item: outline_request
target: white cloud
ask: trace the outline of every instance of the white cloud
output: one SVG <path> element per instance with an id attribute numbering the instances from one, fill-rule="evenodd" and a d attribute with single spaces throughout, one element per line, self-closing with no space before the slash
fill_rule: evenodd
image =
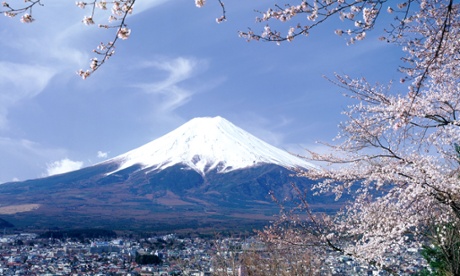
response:
<path id="1" fill-rule="evenodd" d="M 47 176 L 56 175 L 56 174 L 60 174 L 72 171 L 77 170 L 83 167 L 83 162 L 79 161 L 73 161 L 67 158 L 66 158 L 59 161 L 56 161 L 50 164 L 47 164 Z"/>
<path id="2" fill-rule="evenodd" d="M 98 151 L 97 153 L 97 157 L 102 159 L 106 159 L 108 156 L 108 152 L 106 152 Z"/>
<path id="3" fill-rule="evenodd" d="M 197 72 L 197 71 L 207 67 L 206 62 L 188 58 L 179 57 L 175 59 L 157 62 L 144 63 L 142 66 L 146 68 L 152 68 L 166 72 L 169 75 L 163 80 L 158 82 L 133 85 L 142 89 L 144 92 L 161 96 L 161 104 L 160 109 L 163 111 L 172 111 L 183 105 L 189 101 L 194 92 L 193 90 L 184 88 L 180 84 L 194 76 Z"/>

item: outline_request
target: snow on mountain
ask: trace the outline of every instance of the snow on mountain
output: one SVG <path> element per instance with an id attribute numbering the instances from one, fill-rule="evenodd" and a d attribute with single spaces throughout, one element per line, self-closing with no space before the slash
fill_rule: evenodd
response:
<path id="1" fill-rule="evenodd" d="M 313 165 L 300 158 L 266 143 L 221 117 L 204 117 L 193 119 L 165 135 L 136 149 L 130 151 L 105 162 L 116 162 L 120 165 L 117 171 L 139 164 L 144 168 L 151 168 L 151 170 L 163 169 L 178 164 L 184 164 L 203 174 L 213 169 L 223 173 L 238 169 L 250 167 L 266 163 L 278 165 L 289 168 L 296 168 L 313 169 Z"/>

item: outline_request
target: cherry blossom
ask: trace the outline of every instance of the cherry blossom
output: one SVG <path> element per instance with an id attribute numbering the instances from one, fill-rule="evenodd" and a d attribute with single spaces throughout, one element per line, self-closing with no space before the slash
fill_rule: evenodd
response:
<path id="1" fill-rule="evenodd" d="M 23 23 L 30 23 L 34 21 L 32 14 L 33 7 L 36 5 L 43 6 L 43 5 L 40 0 L 26 0 L 28 1 L 23 1 L 26 3 L 24 7 L 16 8 L 12 7 L 7 1 L 2 2 L 2 8 L 4 9 L 0 9 L 0 13 L 1 12 L 6 16 L 11 18 L 14 17 L 19 14 L 23 14 L 23 15 L 20 20 Z"/>
<path id="2" fill-rule="evenodd" d="M 76 6 L 83 9 L 86 7 L 86 3 L 81 1 L 77 1 L 79 2 L 76 2 Z"/>
<path id="3" fill-rule="evenodd" d="M 97 24 L 98 27 L 105 29 L 114 29 L 115 32 L 113 40 L 102 44 L 92 51 L 103 58 L 100 59 L 94 58 L 90 61 L 89 70 L 80 70 L 76 73 L 84 79 L 85 79 L 97 70 L 115 53 L 115 45 L 118 39 L 125 40 L 130 37 L 131 31 L 125 22 L 128 15 L 132 14 L 134 5 L 137 0 L 116 0 L 109 2 L 102 0 L 92 0 L 88 1 L 76 1 L 75 4 L 78 8 L 89 10 L 89 14 L 85 15 L 82 20 L 82 23 L 89 26 L 96 24 L 100 19 L 95 17 L 95 10 L 97 9 L 111 13 L 107 20 L 109 24 Z M 32 14 L 32 12 L 35 6 L 43 6 L 43 0 L 26 0 L 23 6 L 14 7 L 8 2 L 2 2 L 2 9 L 0 9 L 6 17 L 14 17 L 21 13 L 21 17 L 20 21 L 24 23 L 31 23 L 35 20 Z M 112 5 L 109 12 L 108 5 Z"/>
<path id="4" fill-rule="evenodd" d="M 96 3 L 96 7 L 103 10 L 107 10 L 107 2 L 105 1 L 100 1 Z"/>
<path id="5" fill-rule="evenodd" d="M 31 23 L 35 20 L 34 19 L 31 15 L 26 13 L 27 14 L 25 14 L 21 16 L 21 20 L 19 20 L 23 23 Z"/>
<path id="6" fill-rule="evenodd" d="M 204 6 L 206 2 L 206 0 L 195 0 L 195 5 L 200 8 Z"/>
<path id="7" fill-rule="evenodd" d="M 94 0 L 89 2 L 76 2 L 76 5 L 83 8 L 88 6 L 92 7 L 90 16 L 85 16 L 82 22 L 86 25 L 91 25 L 95 24 L 94 17 L 96 7 L 97 8 L 103 11 L 108 11 L 107 7 L 108 3 L 112 4 L 110 11 L 110 15 L 107 20 L 109 24 L 98 24 L 98 28 L 109 29 L 116 29 L 114 40 L 107 43 L 101 43 L 93 52 L 103 57 L 100 61 L 96 58 L 91 59 L 90 66 L 90 70 L 80 70 L 76 73 L 84 79 L 85 79 L 102 66 L 108 59 L 114 55 L 115 51 L 115 45 L 118 39 L 125 40 L 130 37 L 131 31 L 125 22 L 128 15 L 132 13 L 135 0 L 124 0 L 109 2 L 102 0 L 98 1 Z"/>
<path id="8" fill-rule="evenodd" d="M 115 45 L 118 40 L 125 40 L 129 38 L 131 34 L 131 30 L 126 23 L 127 16 L 132 14 L 136 0 L 115 0 L 111 1 L 101 0 L 90 0 L 86 1 L 76 1 L 75 5 L 79 8 L 89 11 L 82 19 L 82 23 L 88 26 L 96 25 L 100 28 L 108 30 L 114 29 L 114 38 L 110 41 L 106 42 L 104 47 L 97 47 L 93 52 L 98 55 L 102 56 L 95 66 L 93 62 L 90 63 L 89 70 L 80 70 L 76 73 L 84 79 L 85 79 L 101 67 L 115 52 Z M 45 6 L 41 3 L 47 0 L 26 0 L 23 4 L 15 3 L 11 6 L 10 1 L 4 1 L 0 8 L 0 12 L 6 16 L 12 18 L 19 14 L 21 15 L 20 21 L 23 23 L 31 23 L 36 19 L 31 15 L 35 6 Z M 227 20 L 226 15 L 225 6 L 221 0 L 216 0 L 222 9 L 222 13 L 220 17 L 216 18 L 216 23 L 221 23 Z M 107 22 L 98 23 L 101 19 L 99 13 L 97 17 L 95 15 L 96 8 L 109 14 Z M 206 4 L 206 0 L 195 0 L 196 7 L 202 7 Z"/>
<path id="9" fill-rule="evenodd" d="M 85 25 L 91 25 L 96 23 L 94 22 L 92 17 L 88 17 L 86 15 L 82 21 Z"/>
<path id="10" fill-rule="evenodd" d="M 125 27 L 119 29 L 117 34 L 118 38 L 125 40 L 129 38 L 131 31 L 131 30 Z"/>

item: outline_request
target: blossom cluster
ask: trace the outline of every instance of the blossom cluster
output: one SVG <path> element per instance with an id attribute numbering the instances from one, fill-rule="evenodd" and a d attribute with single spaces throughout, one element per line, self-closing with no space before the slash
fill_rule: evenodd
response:
<path id="1" fill-rule="evenodd" d="M 249 41 L 254 40 L 261 40 L 279 42 L 285 41 L 292 42 L 296 36 L 308 36 L 312 28 L 316 27 L 329 18 L 336 16 L 343 22 L 342 27 L 347 26 L 350 28 L 340 28 L 333 31 L 338 35 L 349 35 L 347 44 L 352 44 L 366 37 L 366 32 L 373 29 L 382 8 L 386 1 L 369 1 L 353 0 L 349 1 L 343 0 L 302 0 L 298 5 L 288 4 L 284 6 L 275 5 L 264 12 L 260 12 L 261 16 L 256 18 L 256 22 L 266 22 L 267 24 L 263 31 L 259 34 L 251 30 L 247 31 L 242 31 L 238 34 Z M 291 22 L 296 18 L 302 20 L 287 27 L 287 34 L 283 35 L 281 31 L 276 30 L 267 23 L 270 21 L 276 23 L 273 25 L 283 25 L 281 23 Z M 400 12 L 405 13 L 409 6 L 407 5 L 397 5 Z M 388 12 L 393 12 L 393 8 L 388 7 Z M 273 31 L 267 32 L 267 27 Z"/>
<path id="2" fill-rule="evenodd" d="M 88 77 L 110 58 L 114 53 L 115 43 L 118 39 L 125 40 L 129 38 L 131 34 L 131 29 L 128 28 L 125 22 L 127 16 L 133 12 L 133 7 L 136 0 L 115 0 L 109 2 L 105 0 L 92 0 L 88 1 L 79 1 L 75 2 L 76 6 L 82 9 L 88 8 L 90 10 L 90 14 L 83 17 L 82 23 L 88 26 L 96 24 L 95 17 L 95 13 L 96 9 L 103 11 L 107 11 L 111 5 L 110 14 L 107 19 L 108 24 L 97 24 L 101 28 L 115 30 L 115 38 L 107 43 L 99 45 L 93 52 L 103 57 L 100 60 L 96 58 L 92 58 L 88 70 L 80 70 L 76 73 L 84 79 Z M 3 2 L 0 11 L 6 16 L 12 18 L 21 15 L 20 21 L 24 23 L 32 23 L 35 19 L 32 15 L 33 8 L 36 6 L 43 6 L 40 0 L 26 0 L 24 5 L 19 7 L 13 6 L 8 2 Z"/>
<path id="3" fill-rule="evenodd" d="M 98 24 L 99 28 L 110 29 L 115 29 L 116 33 L 113 41 L 109 41 L 107 44 L 101 43 L 93 52 L 103 57 L 102 59 L 94 58 L 91 59 L 89 69 L 85 70 L 80 69 L 77 74 L 84 79 L 88 77 L 108 60 L 115 52 L 115 42 L 119 39 L 125 40 L 129 38 L 132 30 L 128 28 L 125 22 L 127 15 L 132 14 L 135 0 L 124 0 L 108 2 L 104 0 L 95 0 L 90 2 L 78 1 L 76 2 L 76 6 L 83 9 L 87 7 L 91 8 L 91 14 L 84 16 L 82 22 L 86 25 L 95 25 L 94 17 L 96 8 L 103 11 L 108 11 L 108 5 L 111 4 L 110 14 L 107 20 L 109 24 Z"/>
<path id="4" fill-rule="evenodd" d="M 206 0 L 195 0 L 195 5 L 200 8 L 204 6 L 206 2 Z"/>
<path id="5" fill-rule="evenodd" d="M 25 1 L 25 5 L 22 7 L 17 8 L 12 6 L 7 2 L 2 2 L 2 9 L 0 9 L 0 12 L 4 14 L 7 17 L 13 18 L 14 17 L 21 14 L 20 22 L 25 23 L 31 23 L 35 20 L 32 16 L 32 11 L 34 6 L 36 5 L 43 6 L 43 5 L 40 0 L 29 0 Z"/>

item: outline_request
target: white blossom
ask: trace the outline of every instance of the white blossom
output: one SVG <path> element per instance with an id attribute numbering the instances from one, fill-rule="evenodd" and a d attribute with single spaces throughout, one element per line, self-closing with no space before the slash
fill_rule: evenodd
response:
<path id="1" fill-rule="evenodd" d="M 120 28 L 117 34 L 118 38 L 125 40 L 128 39 L 131 33 L 131 30 L 125 27 L 121 28 Z"/>
<path id="2" fill-rule="evenodd" d="M 88 78 L 91 74 L 92 73 L 88 70 L 84 71 L 80 69 L 77 73 L 77 75 L 78 75 L 83 79 L 84 79 Z"/>
<path id="3" fill-rule="evenodd" d="M 81 1 L 77 1 L 76 4 L 77 7 L 84 9 L 86 7 L 86 3 Z"/>
<path id="4" fill-rule="evenodd" d="M 10 12 L 4 12 L 4 14 L 6 17 L 10 17 L 11 18 L 16 16 L 17 14 L 18 13 Z"/>
<path id="5" fill-rule="evenodd" d="M 82 21 L 85 25 L 92 25 L 96 23 L 94 22 L 92 17 L 85 16 Z"/>
<path id="6" fill-rule="evenodd" d="M 31 15 L 26 13 L 27 14 L 22 15 L 20 21 L 23 23 L 31 23 L 35 20 Z"/>
<path id="7" fill-rule="evenodd" d="M 104 0 L 102 1 L 100 1 L 96 3 L 96 6 L 101 9 L 103 10 L 107 10 L 107 2 Z"/>
<path id="8" fill-rule="evenodd" d="M 200 8 L 204 6 L 206 2 L 206 0 L 195 0 L 195 5 Z"/>

